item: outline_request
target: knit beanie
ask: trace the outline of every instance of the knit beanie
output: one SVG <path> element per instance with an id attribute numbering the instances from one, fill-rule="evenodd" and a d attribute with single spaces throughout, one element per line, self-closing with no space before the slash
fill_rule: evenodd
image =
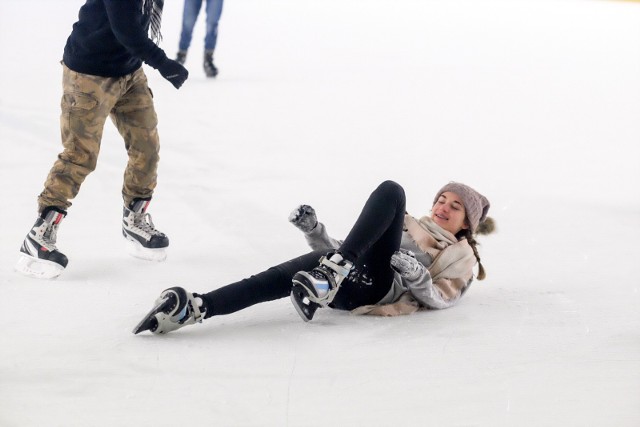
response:
<path id="1" fill-rule="evenodd" d="M 490 204 L 487 198 L 472 188 L 464 184 L 455 182 L 450 182 L 443 187 L 442 187 L 436 195 L 433 204 L 435 204 L 441 195 L 445 192 L 453 192 L 461 198 L 465 208 L 466 216 L 469 222 L 472 234 L 476 232 L 478 225 L 486 219 Z"/>

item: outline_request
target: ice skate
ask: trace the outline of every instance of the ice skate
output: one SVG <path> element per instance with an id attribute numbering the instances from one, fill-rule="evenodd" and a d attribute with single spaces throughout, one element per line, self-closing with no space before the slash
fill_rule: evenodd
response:
<path id="1" fill-rule="evenodd" d="M 300 271 L 295 274 L 292 279 L 293 285 L 291 295 L 292 302 L 298 313 L 304 321 L 310 321 L 318 308 L 328 306 L 333 300 L 342 282 L 348 275 L 350 271 L 353 267 L 352 263 L 346 260 L 338 253 L 334 253 L 330 257 L 324 256 L 320 259 L 320 265 L 309 272 L 304 271 Z"/>
<path id="2" fill-rule="evenodd" d="M 187 55 L 187 51 L 183 50 L 179 50 L 177 53 L 176 58 L 175 60 L 182 65 L 184 65 L 185 64 Z"/>
<path id="3" fill-rule="evenodd" d="M 15 270 L 27 276 L 44 279 L 53 279 L 60 275 L 66 267 L 68 263 L 67 257 L 56 248 L 57 231 L 60 223 L 66 214 L 65 211 L 55 208 L 46 208 L 36 221 L 33 227 L 25 238 L 20 249 L 20 257 L 15 266 Z"/>
<path id="4" fill-rule="evenodd" d="M 137 258 L 153 261 L 164 261 L 166 258 L 166 249 L 169 244 L 169 239 L 165 234 L 157 230 L 154 225 L 150 215 L 146 211 L 151 200 L 135 199 L 129 206 L 125 206 L 123 212 L 123 222 L 122 231 L 123 235 L 127 241 L 129 254 Z"/>
<path id="5" fill-rule="evenodd" d="M 151 310 L 132 331 L 135 334 L 148 330 L 155 334 L 164 334 L 197 322 L 201 324 L 205 311 L 202 307 L 202 299 L 180 287 L 173 287 L 163 291 L 159 297 L 155 302 L 155 306 Z"/>
<path id="6" fill-rule="evenodd" d="M 218 74 L 218 70 L 214 64 L 213 61 L 213 51 L 211 51 L 207 50 L 206 52 L 205 50 L 203 65 L 204 70 L 207 77 L 216 77 Z"/>

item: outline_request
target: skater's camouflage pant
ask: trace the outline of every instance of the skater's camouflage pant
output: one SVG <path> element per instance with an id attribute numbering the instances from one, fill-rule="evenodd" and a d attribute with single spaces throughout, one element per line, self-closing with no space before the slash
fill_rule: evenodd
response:
<path id="1" fill-rule="evenodd" d="M 63 147 L 46 180 L 44 190 L 38 198 L 39 212 L 51 205 L 65 210 L 71 206 L 70 200 L 76 196 L 83 181 L 96 167 L 105 121 L 109 115 L 124 139 L 129 161 L 125 171 L 122 193 L 126 206 L 135 198 L 150 198 L 156 185 L 159 156 L 159 140 L 157 130 L 157 118 L 153 103 L 152 95 L 142 68 L 126 76 L 114 78 L 96 76 L 79 73 L 71 70 L 63 64 L 63 95 L 61 103 L 61 134 Z"/>

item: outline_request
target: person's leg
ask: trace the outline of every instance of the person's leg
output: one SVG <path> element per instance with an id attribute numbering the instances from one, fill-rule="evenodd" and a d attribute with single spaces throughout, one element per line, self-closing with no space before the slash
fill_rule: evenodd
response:
<path id="1" fill-rule="evenodd" d="M 111 113 L 111 118 L 124 140 L 129 159 L 124 175 L 122 194 L 124 202 L 122 235 L 128 242 L 129 255 L 151 261 L 163 261 L 167 255 L 165 250 L 169 245 L 169 239 L 165 234 L 156 229 L 147 210 L 157 182 L 157 168 L 159 160 L 159 139 L 157 129 L 158 122 L 151 93 L 143 69 L 141 68 L 131 74 L 123 77 L 123 94 Z"/>
<path id="2" fill-rule="evenodd" d="M 44 189 L 38 198 L 38 211 L 42 212 L 46 207 L 55 207 L 66 211 L 71 205 L 71 201 L 78 193 L 81 185 L 85 179 L 96 167 L 105 120 L 117 99 L 119 86 L 118 79 L 93 76 L 75 72 L 63 65 L 63 95 L 61 103 L 61 132 L 63 151 L 54 164 L 45 182 Z"/>
<path id="3" fill-rule="evenodd" d="M 402 187 L 393 181 L 385 181 L 373 192 L 367 201 L 359 217 L 345 240 L 338 250 L 346 259 L 353 262 L 354 266 L 347 279 L 342 285 L 331 305 L 334 308 L 350 310 L 363 305 L 374 304 L 381 300 L 390 289 L 394 274 L 390 264 L 392 254 L 399 249 L 402 235 L 406 203 L 405 193 Z"/>
<path id="4" fill-rule="evenodd" d="M 124 92 L 111 112 L 111 118 L 124 140 L 129 159 L 125 172 L 122 192 L 125 206 L 129 206 L 135 200 L 147 200 L 151 198 L 157 182 L 157 171 L 160 147 L 157 129 L 158 120 L 155 110 L 151 91 L 148 86 L 147 79 L 142 68 L 124 78 L 126 84 Z"/>
<path id="5" fill-rule="evenodd" d="M 179 50 L 185 52 L 189 49 L 195 24 L 202 5 L 202 0 L 184 0 L 182 27 L 179 44 Z"/>
<path id="6" fill-rule="evenodd" d="M 222 11 L 223 5 L 223 0 L 207 0 L 206 5 L 206 13 L 207 11 L 206 22 L 205 47 L 205 51 L 214 51 L 216 47 L 218 32 L 218 26 Z"/>
<path id="7" fill-rule="evenodd" d="M 362 211 L 354 225 L 338 250 L 345 258 L 355 263 L 367 252 L 374 252 L 373 260 L 388 258 L 399 248 L 401 239 L 404 220 L 406 200 L 403 188 L 398 184 L 392 181 L 385 181 L 374 190 L 365 204 Z"/>
<path id="8" fill-rule="evenodd" d="M 202 322 L 203 318 L 233 313 L 258 303 L 270 301 L 286 297 L 290 294 L 292 286 L 291 278 L 296 271 L 302 268 L 310 268 L 318 262 L 320 252 L 311 252 L 278 265 L 248 278 L 204 294 L 191 293 L 180 287 L 169 288 L 162 292 L 151 311 L 139 322 L 133 330 L 134 335 L 148 330 L 155 334 L 164 334 L 181 328 L 188 325 Z"/>
<path id="9" fill-rule="evenodd" d="M 207 0 L 206 6 L 207 10 L 206 24 L 205 47 L 203 61 L 203 68 L 206 76 L 212 78 L 217 76 L 219 72 L 218 68 L 214 65 L 214 51 L 217 43 L 218 29 L 218 24 L 222 11 L 223 0 Z"/>
<path id="10" fill-rule="evenodd" d="M 45 182 L 44 189 L 38 198 L 38 217 L 34 225 L 25 238 L 20 249 L 20 257 L 15 267 L 17 271 L 29 276 L 41 278 L 53 278 L 58 276 L 68 264 L 68 258 L 56 247 L 58 227 L 67 210 L 71 205 L 70 200 L 76 197 L 85 178 L 95 169 L 105 120 L 118 97 L 119 80 L 115 78 L 107 78 L 79 73 L 71 70 L 63 64 L 63 95 L 61 103 L 61 131 L 63 150 L 51 169 Z"/>
<path id="11" fill-rule="evenodd" d="M 215 315 L 229 314 L 259 303 L 284 298 L 290 295 L 292 286 L 292 277 L 297 271 L 314 268 L 324 251 L 314 251 L 288 261 L 245 279 L 198 296 L 204 301 L 206 309 L 205 319 Z"/>

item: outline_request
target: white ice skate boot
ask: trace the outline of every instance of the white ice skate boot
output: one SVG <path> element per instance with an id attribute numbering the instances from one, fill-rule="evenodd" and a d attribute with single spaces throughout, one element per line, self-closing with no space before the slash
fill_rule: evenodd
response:
<path id="1" fill-rule="evenodd" d="M 68 263 L 67 257 L 56 248 L 57 231 L 60 223 L 65 216 L 67 212 L 57 208 L 50 207 L 45 209 L 25 238 L 20 249 L 20 257 L 15 267 L 16 271 L 31 277 L 46 279 L 53 279 L 60 275 L 66 267 Z"/>
<path id="2" fill-rule="evenodd" d="M 169 244 L 169 239 L 165 234 L 156 229 L 150 215 L 146 211 L 151 200 L 136 199 L 130 203 L 129 207 L 125 206 L 123 210 L 123 218 L 122 233 L 127 242 L 130 255 L 139 258 L 152 261 L 164 261 L 166 258 L 166 249 Z"/>
<path id="3" fill-rule="evenodd" d="M 163 291 L 158 299 L 156 300 L 154 308 L 150 311 L 132 331 L 135 334 L 148 330 L 155 334 L 164 334 L 183 327 L 197 322 L 201 323 L 206 310 L 203 305 L 203 301 L 197 294 L 193 294 L 180 287 L 173 287 Z"/>
<path id="4" fill-rule="evenodd" d="M 298 313 L 304 321 L 310 321 L 319 307 L 326 307 L 332 302 L 342 282 L 346 278 L 353 267 L 352 263 L 344 259 L 340 253 L 334 253 L 320 258 L 320 265 L 309 272 L 304 271 L 300 271 L 295 274 L 292 279 L 293 285 L 291 295 L 292 302 Z"/>

